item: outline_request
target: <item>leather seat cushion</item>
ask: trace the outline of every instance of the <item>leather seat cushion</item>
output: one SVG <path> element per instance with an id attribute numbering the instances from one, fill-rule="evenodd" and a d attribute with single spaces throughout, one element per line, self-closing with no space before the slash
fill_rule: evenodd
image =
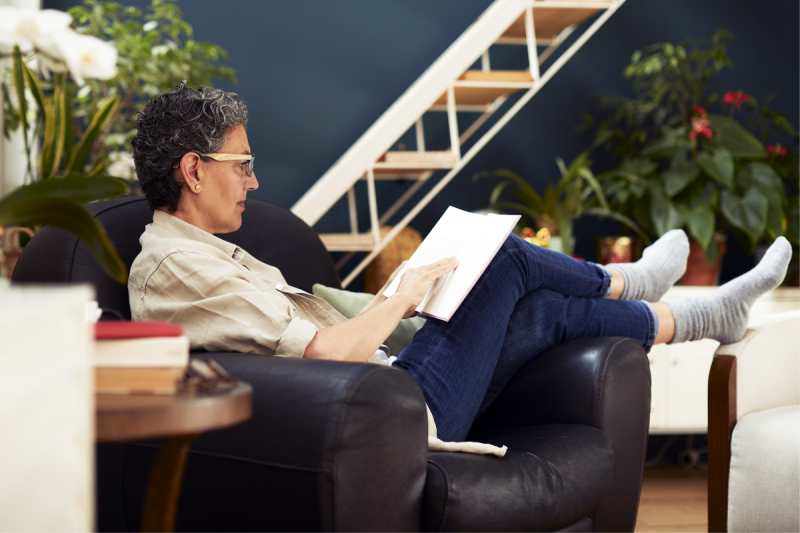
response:
<path id="1" fill-rule="evenodd" d="M 548 531 L 566 526 L 594 511 L 602 501 L 610 484 L 614 459 L 611 441 L 601 430 L 585 425 L 546 425 L 486 433 L 470 437 L 497 445 L 507 445 L 509 449 L 505 457 L 454 453 L 429 453 L 426 484 L 424 491 L 422 529 L 429 531 Z"/>

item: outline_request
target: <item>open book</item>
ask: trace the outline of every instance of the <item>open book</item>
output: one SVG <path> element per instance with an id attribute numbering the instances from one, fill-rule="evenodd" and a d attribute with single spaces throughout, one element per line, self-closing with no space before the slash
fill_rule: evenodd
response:
<path id="1" fill-rule="evenodd" d="M 478 214 L 466 212 L 450 206 L 395 279 L 383 294 L 388 297 L 395 293 L 403 273 L 408 269 L 432 264 L 444 258 L 454 256 L 459 259 L 459 266 L 453 271 L 439 278 L 433 283 L 426 296 L 416 309 L 418 314 L 447 321 L 451 318 L 493 258 L 520 218 L 519 215 Z"/>

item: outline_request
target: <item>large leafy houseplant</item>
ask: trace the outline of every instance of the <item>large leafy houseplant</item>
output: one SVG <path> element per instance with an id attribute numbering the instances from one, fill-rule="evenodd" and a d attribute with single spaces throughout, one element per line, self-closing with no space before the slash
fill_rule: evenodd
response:
<path id="1" fill-rule="evenodd" d="M 522 215 L 519 227 L 526 226 L 529 222 L 538 228 L 546 228 L 550 234 L 561 238 L 561 252 L 573 256 L 574 249 L 573 224 L 580 216 L 589 215 L 616 220 L 631 228 L 649 244 L 649 239 L 637 224 L 624 215 L 610 209 L 600 184 L 591 170 L 590 149 L 579 154 L 567 167 L 561 158 L 556 159 L 562 177 L 555 184 L 549 183 L 542 196 L 526 179 L 510 170 L 502 169 L 476 174 L 474 178 L 492 177 L 501 179 L 493 189 L 490 196 L 490 208 L 497 211 L 518 213 Z"/>
<path id="2" fill-rule="evenodd" d="M 91 148 L 98 135 L 118 105 L 118 97 L 112 97 L 103 101 L 94 115 L 87 118 L 85 130 L 76 142 L 73 133 L 72 105 L 67 79 L 68 73 L 79 83 L 90 77 L 112 77 L 115 73 L 116 49 L 101 40 L 80 35 L 69 29 L 71 17 L 62 12 L 51 10 L 42 11 L 0 7 L 0 57 L 12 56 L 12 90 L 6 91 L 16 105 L 18 125 L 24 140 L 27 172 L 26 183 L 0 199 L 0 226 L 26 225 L 36 227 L 50 225 L 61 228 L 79 237 L 104 270 L 120 283 L 127 281 L 127 269 L 109 241 L 103 228 L 82 205 L 91 201 L 118 196 L 128 191 L 127 186 L 119 180 L 102 175 L 102 165 L 91 157 Z M 40 68 L 52 77 L 48 83 L 26 62 L 36 60 Z M 34 104 L 30 110 L 29 96 Z"/>
<path id="3" fill-rule="evenodd" d="M 616 97 L 603 99 L 603 107 L 610 112 L 607 120 L 596 126 L 590 116 L 586 122 L 596 127 L 603 144 L 620 163 L 613 170 L 597 175 L 612 209 L 631 217 L 650 237 L 659 237 L 671 229 L 683 228 L 702 245 L 707 261 L 713 265 L 719 253 L 718 234 L 730 231 L 751 250 L 759 241 L 785 235 L 797 243 L 797 150 L 769 143 L 770 138 L 782 135 L 796 141 L 796 133 L 784 115 L 771 110 L 741 91 L 719 91 L 716 73 L 733 64 L 726 54 L 726 45 L 734 36 L 721 29 L 713 36 L 711 46 L 705 48 L 701 42 L 660 43 L 634 53 L 624 75 L 633 82 L 634 98 Z M 706 112 L 714 107 L 721 109 L 719 114 Z"/>
<path id="4" fill-rule="evenodd" d="M 135 133 L 134 124 L 135 113 L 151 99 L 183 81 L 192 86 L 212 86 L 213 79 L 237 82 L 234 70 L 230 66 L 217 64 L 220 59 L 228 57 L 226 50 L 218 45 L 194 40 L 192 26 L 185 21 L 176 0 L 154 0 L 147 11 L 120 3 L 97 0 L 85 0 L 85 5 L 71 8 L 68 13 L 74 18 L 73 27 L 80 33 L 112 42 L 119 54 L 116 76 L 108 79 L 92 79 L 76 92 L 76 116 L 87 117 L 96 114 L 103 100 L 110 97 L 119 97 L 119 105 L 109 119 L 108 125 L 97 139 L 94 153 L 110 155 L 106 163 L 132 162 L 129 152 L 130 142 Z M 117 164 L 112 167 L 115 175 L 132 179 L 132 165 Z"/>
<path id="5" fill-rule="evenodd" d="M 236 83 L 235 71 L 229 66 L 217 64 L 220 59 L 227 57 L 227 52 L 220 45 L 194 40 L 192 26 L 183 19 L 183 15 L 175 0 L 153 0 L 147 11 L 120 3 L 97 0 L 85 0 L 85 5 L 72 7 L 68 12 L 73 18 L 71 27 L 80 35 L 93 36 L 113 44 L 118 53 L 115 76 L 86 79 L 81 83 L 67 83 L 74 106 L 72 116 L 76 135 L 82 135 L 90 117 L 95 116 L 109 99 L 117 96 L 118 104 L 91 145 L 91 155 L 98 168 L 107 173 L 130 180 L 135 178 L 130 151 L 130 142 L 135 133 L 134 125 L 135 113 L 151 99 L 185 80 L 190 86 L 212 86 L 214 80 L 226 80 Z M 5 130 L 16 128 L 20 119 L 15 109 L 6 107 Z M 137 181 L 128 181 L 131 186 L 139 186 Z"/>

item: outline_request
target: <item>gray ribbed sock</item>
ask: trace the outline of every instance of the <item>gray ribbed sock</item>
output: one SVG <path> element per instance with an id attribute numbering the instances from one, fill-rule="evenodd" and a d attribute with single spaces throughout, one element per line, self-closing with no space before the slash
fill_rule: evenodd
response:
<path id="1" fill-rule="evenodd" d="M 702 296 L 689 297 L 665 302 L 671 309 L 675 320 L 675 333 L 671 343 L 675 343 L 708 338 L 716 340 L 723 344 L 737 343 L 743 337 L 747 327 L 750 308 L 759 296 L 779 286 L 785 276 L 792 253 L 791 245 L 785 238 L 779 237 L 770 247 L 761 261 L 750 271 L 729 282 L 710 293 Z"/>
<path id="2" fill-rule="evenodd" d="M 635 263 L 610 264 L 605 266 L 605 270 L 617 270 L 622 274 L 624 281 L 624 287 L 619 300 L 642 300 L 652 302 L 658 302 L 663 295 L 685 272 L 689 249 L 688 238 L 683 230 L 670 230 L 650 246 L 644 250 L 642 258 Z"/>

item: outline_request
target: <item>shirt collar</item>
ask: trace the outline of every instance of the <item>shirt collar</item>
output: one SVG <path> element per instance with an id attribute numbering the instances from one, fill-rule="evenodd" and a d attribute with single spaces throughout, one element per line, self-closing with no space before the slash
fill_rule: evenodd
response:
<path id="1" fill-rule="evenodd" d="M 160 210 L 154 210 L 153 222 L 153 226 L 163 230 L 179 238 L 198 241 L 215 247 L 239 262 L 244 258 L 244 251 L 236 245 L 219 238 L 184 221 L 175 216 Z"/>

